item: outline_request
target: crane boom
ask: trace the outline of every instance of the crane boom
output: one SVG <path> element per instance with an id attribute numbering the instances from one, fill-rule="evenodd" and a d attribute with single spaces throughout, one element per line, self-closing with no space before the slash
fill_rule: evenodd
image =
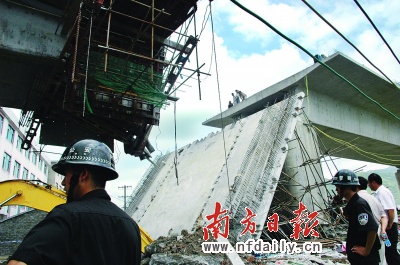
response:
<path id="1" fill-rule="evenodd" d="M 49 212 L 58 205 L 65 203 L 67 197 L 65 192 L 45 183 L 39 181 L 25 180 L 9 180 L 0 182 L 0 207 L 12 205 L 21 205 L 30 207 L 42 211 Z M 141 250 L 144 254 L 144 248 L 154 240 L 139 226 L 141 238 Z"/>

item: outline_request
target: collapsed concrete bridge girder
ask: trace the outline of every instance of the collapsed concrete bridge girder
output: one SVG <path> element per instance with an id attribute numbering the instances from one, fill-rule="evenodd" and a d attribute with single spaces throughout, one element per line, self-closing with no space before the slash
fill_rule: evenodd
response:
<path id="1" fill-rule="evenodd" d="M 304 117 L 301 113 L 304 100 L 304 93 L 294 94 L 293 90 L 284 100 L 263 110 L 226 127 L 222 131 L 183 147 L 178 152 L 178 163 L 175 169 L 175 155 L 171 153 L 158 158 L 155 166 L 150 169 L 132 195 L 133 199 L 127 210 L 153 237 L 164 236 L 184 229 L 193 231 L 207 223 L 206 217 L 214 212 L 216 201 L 229 211 L 230 237 L 242 241 L 251 238 L 260 238 L 271 207 L 275 207 L 274 200 L 276 193 L 287 194 L 280 179 L 283 170 L 288 175 L 292 175 L 291 182 L 304 183 L 306 167 L 297 167 L 304 161 L 301 149 L 290 143 L 300 137 L 304 139 L 312 137 L 312 132 L 306 128 L 302 130 L 297 127 L 304 127 Z M 312 212 L 326 208 L 323 199 L 327 197 L 325 189 L 311 188 L 302 201 Z M 256 232 L 241 236 L 243 227 L 240 222 L 246 215 L 246 206 L 255 213 Z M 292 190 L 296 199 L 281 205 L 291 209 L 297 207 L 301 197 L 296 189 Z M 309 187 L 319 185 L 321 181 L 314 178 L 308 182 Z M 163 220 L 157 227 L 150 225 L 157 220 Z M 228 155 L 224 156 L 224 144 Z M 321 174 L 320 164 L 316 171 Z"/>
<path id="2" fill-rule="evenodd" d="M 395 166 L 400 167 L 399 159 L 391 159 L 387 156 L 400 153 L 400 106 L 392 99 L 400 97 L 400 89 L 357 62 L 338 52 L 326 58 L 324 62 L 362 91 L 365 95 L 361 93 L 324 67 L 317 63 L 255 94 L 239 104 L 222 113 L 223 124 L 231 124 L 236 116 L 245 117 L 258 111 L 268 104 L 282 100 L 285 92 L 293 88 L 298 92 L 302 92 L 306 94 L 305 104 L 303 104 L 304 112 L 308 117 L 310 124 L 321 130 L 320 136 L 330 154 L 339 157 Z M 222 117 L 218 115 L 202 123 L 207 126 L 220 127 Z M 344 144 L 338 143 L 336 139 L 352 144 L 362 151 L 358 152 Z M 373 99 L 389 112 L 384 110 L 372 101 Z M 382 156 L 376 155 L 369 155 L 367 153 L 382 154 Z"/>
<path id="3" fill-rule="evenodd" d="M 387 155 L 400 153 L 400 123 L 392 114 L 400 116 L 400 107 L 392 99 L 400 96 L 400 90 L 367 69 L 340 53 L 336 53 L 324 61 L 371 97 L 377 100 L 393 114 L 387 113 L 318 63 L 248 98 L 242 102 L 203 123 L 218 128 L 223 124 L 222 131 L 178 149 L 178 161 L 176 169 L 174 165 L 175 154 L 171 153 L 159 158 L 155 166 L 149 169 L 132 195 L 133 199 L 127 211 L 154 237 L 178 232 L 183 229 L 193 230 L 207 224 L 206 216 L 214 212 L 215 202 L 221 202 L 223 209 L 228 209 L 231 220 L 230 236 L 241 241 L 267 235 L 265 224 L 267 216 L 275 211 L 289 212 L 297 208 L 299 201 L 303 202 L 309 211 L 319 211 L 320 223 L 330 223 L 330 213 L 326 211 L 329 203 L 330 188 L 323 174 L 321 162 L 326 155 L 380 163 L 399 167 L 399 160 L 392 159 Z M 257 215 L 254 219 L 257 225 L 256 233 L 240 236 L 242 229 L 240 222 L 246 215 L 245 207 L 249 207 Z M 161 219 L 161 224 L 156 228 L 151 225 Z M 290 215 L 281 222 L 288 224 L 290 220 Z M 287 233 L 280 234 L 288 239 Z M 224 143 L 227 156 L 224 155 Z M 178 180 L 175 172 L 179 172 Z"/>

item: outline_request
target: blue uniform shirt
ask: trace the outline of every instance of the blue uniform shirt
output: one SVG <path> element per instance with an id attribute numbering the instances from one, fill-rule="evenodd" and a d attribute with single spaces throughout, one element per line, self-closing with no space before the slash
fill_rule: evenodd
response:
<path id="1" fill-rule="evenodd" d="M 349 225 L 347 233 L 346 248 L 346 252 L 349 260 L 351 264 L 378 264 L 380 259 L 379 256 L 379 250 L 380 246 L 379 239 L 376 237 L 374 244 L 369 255 L 365 257 L 351 251 L 351 249 L 356 245 L 366 247 L 367 235 L 368 231 L 372 230 L 377 231 L 378 229 L 378 225 L 374 219 L 371 209 L 366 200 L 362 198 L 356 193 L 355 193 L 348 203 L 344 210 L 344 212 L 348 219 Z"/>

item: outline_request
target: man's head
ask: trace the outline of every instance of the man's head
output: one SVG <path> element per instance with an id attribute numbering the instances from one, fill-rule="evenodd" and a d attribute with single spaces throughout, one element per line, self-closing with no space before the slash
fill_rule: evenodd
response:
<path id="1" fill-rule="evenodd" d="M 358 178 L 360 185 L 358 186 L 360 190 L 366 190 L 368 185 L 368 180 L 366 178 L 359 176 Z"/>
<path id="2" fill-rule="evenodd" d="M 357 177 L 352 170 L 342 169 L 337 172 L 333 178 L 332 184 L 336 185 L 336 190 L 338 194 L 341 198 L 343 197 L 348 201 L 357 190 L 357 186 L 359 186 L 359 182 Z"/>
<path id="3" fill-rule="evenodd" d="M 373 173 L 368 176 L 368 184 L 370 188 L 372 191 L 376 191 L 382 184 L 382 179 L 378 174 L 374 173 Z"/>
<path id="4" fill-rule="evenodd" d="M 75 143 L 66 149 L 57 164 L 53 165 L 52 169 L 65 177 L 62 183 L 65 187 L 68 197 L 67 201 L 76 200 L 91 190 L 105 187 L 105 181 L 116 179 L 119 175 L 115 170 L 115 165 L 112 152 L 108 146 L 101 142 L 94 140 L 82 140 Z"/>

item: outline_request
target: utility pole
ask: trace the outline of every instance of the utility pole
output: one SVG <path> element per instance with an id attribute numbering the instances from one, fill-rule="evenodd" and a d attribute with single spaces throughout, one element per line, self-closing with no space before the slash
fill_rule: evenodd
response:
<path id="1" fill-rule="evenodd" d="M 123 210 L 126 211 L 126 199 L 127 197 L 131 197 L 132 196 L 127 196 L 126 193 L 126 189 L 128 188 L 132 188 L 132 186 L 128 186 L 124 185 L 125 186 L 120 186 L 118 187 L 119 189 L 123 188 L 124 190 L 124 194 L 123 196 L 119 196 L 119 197 L 123 197 L 124 199 L 124 203 Z"/>

